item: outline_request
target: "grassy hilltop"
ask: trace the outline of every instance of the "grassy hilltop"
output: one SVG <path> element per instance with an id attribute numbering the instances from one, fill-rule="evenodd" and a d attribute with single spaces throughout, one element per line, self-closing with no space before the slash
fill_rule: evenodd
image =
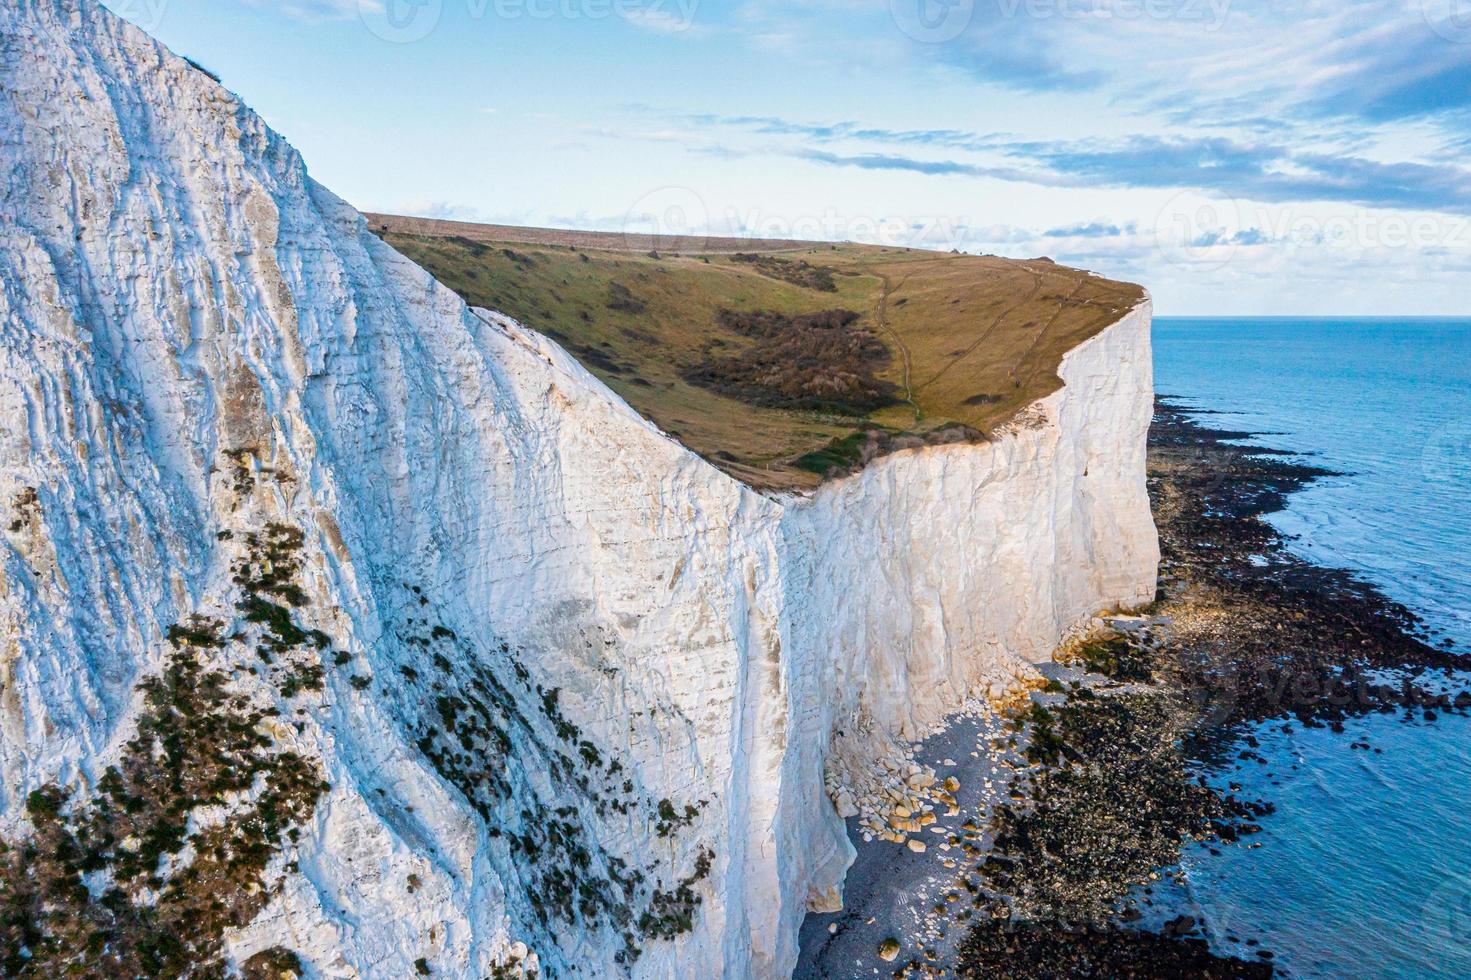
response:
<path id="1" fill-rule="evenodd" d="M 474 305 L 500 310 L 558 341 L 637 410 L 717 466 L 755 486 L 777 489 L 812 487 L 829 475 L 851 471 L 878 454 L 921 443 L 984 438 L 1028 404 L 1061 386 L 1055 371 L 1064 353 L 1117 319 L 1142 297 L 1142 289 L 1041 260 L 1025 261 L 873 246 L 722 239 L 673 239 L 515 228 L 368 215 L 372 229 Z"/>

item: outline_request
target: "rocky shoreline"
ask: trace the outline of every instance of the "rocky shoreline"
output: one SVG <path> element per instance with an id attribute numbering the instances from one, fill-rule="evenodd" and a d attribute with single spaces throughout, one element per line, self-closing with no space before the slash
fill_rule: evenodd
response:
<path id="1" fill-rule="evenodd" d="M 1345 717 L 1372 712 L 1453 710 L 1471 707 L 1471 694 L 1449 695 L 1416 680 L 1425 670 L 1471 670 L 1471 656 L 1431 646 L 1423 623 L 1412 612 L 1349 572 L 1315 565 L 1291 553 L 1282 534 L 1261 518 L 1284 507 L 1288 496 L 1315 480 L 1334 474 L 1277 451 L 1236 444 L 1253 434 L 1210 428 L 1191 417 L 1204 415 L 1160 398 L 1150 438 L 1150 491 L 1162 549 L 1160 609 L 1172 618 L 1173 683 L 1201 702 L 1204 733 L 1238 723 L 1293 715 L 1301 724 L 1338 726 Z M 1395 685 L 1375 676 L 1384 669 L 1402 672 Z"/>
<path id="2" fill-rule="evenodd" d="M 864 843 L 850 878 L 848 910 L 835 916 L 808 916 L 798 976 L 993 977 L 1267 977 L 1275 974 L 1272 951 L 1259 947 L 1250 960 L 1212 955 L 1194 920 L 1181 916 L 1154 933 L 1131 927 L 1188 840 L 1226 848 L 1249 838 L 1272 813 L 1271 801 L 1240 799 L 1214 788 L 1198 773 L 1217 760 L 1256 758 L 1247 725 L 1268 720 L 1341 730 L 1344 718 L 1375 712 L 1401 712 L 1424 721 L 1471 708 L 1471 691 L 1448 689 L 1433 672 L 1471 669 L 1471 657 L 1429 645 L 1424 627 L 1410 611 L 1347 572 L 1313 565 L 1290 553 L 1287 540 L 1262 518 L 1284 507 L 1290 494 L 1331 473 L 1287 454 L 1239 444 L 1252 434 L 1211 428 L 1200 413 L 1160 398 L 1150 435 L 1149 486 L 1162 549 L 1161 586 L 1154 605 L 1139 616 L 1110 617 L 1059 657 L 1046 688 L 976 733 L 981 754 L 1001 761 L 990 773 L 999 783 L 953 838 L 957 858 L 948 874 L 897 873 L 890 842 Z M 936 738 L 937 748 L 955 754 L 956 739 Z"/>

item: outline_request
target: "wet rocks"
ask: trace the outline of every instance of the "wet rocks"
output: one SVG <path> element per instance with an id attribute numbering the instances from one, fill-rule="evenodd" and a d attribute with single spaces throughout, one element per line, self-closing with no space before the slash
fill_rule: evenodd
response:
<path id="1" fill-rule="evenodd" d="M 1232 735 L 1238 722 L 1269 719 L 1330 728 L 1351 715 L 1387 709 L 1426 722 L 1450 711 L 1471 709 L 1471 692 L 1448 688 L 1422 669 L 1471 666 L 1471 658 L 1429 647 L 1411 634 L 1413 616 L 1345 573 L 1312 567 L 1288 553 L 1278 533 L 1260 518 L 1323 471 L 1231 444 L 1244 434 L 1208 430 L 1162 405 L 1151 438 L 1150 488 L 1165 555 L 1158 601 L 1143 614 L 1098 616 L 1069 637 L 1056 658 L 1072 668 L 1048 673 L 1052 681 L 994 692 L 994 700 L 1015 722 L 1014 734 L 971 754 L 995 768 L 991 773 L 951 772 L 948 758 L 920 800 L 907 764 L 884 768 L 879 822 L 863 825 L 866 834 L 906 843 L 928 813 L 938 818 L 922 837 L 956 888 L 925 893 L 934 910 L 918 936 L 919 952 L 895 976 L 1034 977 L 1267 977 L 1275 972 L 1267 949 L 1246 960 L 1213 955 L 1194 918 L 1178 915 L 1156 933 L 1140 931 L 1141 911 L 1119 900 L 1137 884 L 1146 896 L 1171 874 L 1183 841 L 1204 839 L 1214 847 L 1249 846 L 1272 806 L 1203 786 L 1187 763 L 1236 756 L 1265 762 L 1255 738 Z M 992 808 L 946 821 L 959 789 L 950 779 L 978 783 Z M 948 932 L 961 938 L 958 948 L 937 940 Z M 947 824 L 953 836 L 928 835 Z"/>
<path id="2" fill-rule="evenodd" d="M 1205 940 L 1197 938 L 1177 939 L 1134 930 L 1079 928 L 1059 928 L 1055 925 L 1018 927 L 1008 923 L 988 923 L 971 931 L 962 944 L 963 964 L 955 973 L 961 977 L 1119 977 L 1142 978 L 1188 977 L 1208 980 L 1252 980 L 1274 976 L 1271 964 L 1214 956 Z"/>

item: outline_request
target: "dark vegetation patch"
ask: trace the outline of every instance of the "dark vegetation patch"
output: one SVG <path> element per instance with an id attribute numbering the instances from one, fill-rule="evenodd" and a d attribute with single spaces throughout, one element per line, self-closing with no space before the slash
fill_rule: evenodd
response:
<path id="1" fill-rule="evenodd" d="M 691 824 L 698 816 L 703 806 L 699 807 L 692 805 L 686 804 L 681 811 L 675 807 L 672 801 L 666 798 L 660 801 L 657 808 L 658 821 L 655 827 L 657 835 L 661 837 L 667 837 L 671 836 L 680 829 Z"/>
<path id="2" fill-rule="evenodd" d="M 723 309 L 716 318 L 722 330 L 751 342 L 734 354 L 716 354 L 730 345 L 718 338 L 705 345 L 701 363 L 685 370 L 683 377 L 690 383 L 754 405 L 770 408 L 829 411 L 859 416 L 894 403 L 897 386 L 876 376 L 892 359 L 888 347 L 871 331 L 854 325 L 860 316 L 853 311 L 836 309 L 794 316 L 773 311 L 740 312 Z"/>
<path id="3" fill-rule="evenodd" d="M 254 652 L 283 697 L 293 698 L 303 693 L 321 691 L 324 685 L 323 655 L 330 645 L 330 638 L 322 631 L 298 625 L 291 610 L 307 605 L 307 598 L 297 581 L 302 568 L 300 552 L 304 538 L 299 528 L 273 522 L 261 532 L 247 532 L 241 537 L 245 549 L 232 567 L 234 582 L 240 589 L 236 607 L 245 622 L 260 625 Z"/>
<path id="4" fill-rule="evenodd" d="M 236 498 L 232 503 L 232 509 L 238 508 L 239 500 L 244 498 L 254 489 L 256 482 L 256 474 L 254 464 L 257 453 L 255 446 L 224 450 L 221 455 L 230 463 L 231 488 Z"/>
<path id="5" fill-rule="evenodd" d="M 999 395 L 986 393 L 980 393 L 967 397 L 961 404 L 972 407 L 979 406 L 997 404 L 1003 401 L 1003 397 Z"/>
<path id="6" fill-rule="evenodd" d="M 824 476 L 858 469 L 870 458 L 878 454 L 878 447 L 888 433 L 875 427 L 860 430 L 832 440 L 827 446 L 799 457 L 795 463 L 798 468 Z"/>
<path id="7" fill-rule="evenodd" d="M 12 512 L 13 516 L 9 528 L 10 532 L 18 534 L 40 511 L 39 497 L 37 489 L 32 487 L 25 487 L 15 494 L 12 504 Z"/>
<path id="8" fill-rule="evenodd" d="M 850 326 L 860 318 L 859 314 L 851 310 L 833 309 L 804 314 L 793 315 L 767 310 L 742 312 L 726 309 L 717 313 L 717 322 L 722 328 L 745 337 L 768 341 L 781 341 L 795 333 L 819 332 L 823 333 L 839 331 Z M 853 330 L 854 335 L 866 334 L 866 330 Z"/>
<path id="9" fill-rule="evenodd" d="M 208 621 L 195 618 L 179 637 L 162 673 L 143 682 L 144 708 L 135 737 L 125 746 L 118 764 L 106 770 L 91 798 L 76 798 L 55 784 L 31 793 L 26 810 L 35 833 L 0 852 L 0 949 L 5 976 L 111 976 L 160 977 L 223 976 L 222 937 L 226 929 L 246 926 L 275 893 L 264 874 L 270 859 L 310 816 L 326 786 L 314 765 L 292 752 L 280 750 L 266 730 L 274 709 L 259 707 L 232 689 L 228 676 L 200 655 L 224 647 L 225 639 L 207 634 Z M 189 829 L 190 813 L 205 806 L 228 806 L 225 821 Z"/>
<path id="10" fill-rule="evenodd" d="M 900 451 L 928 446 L 982 441 L 984 437 L 978 432 L 966 426 L 956 424 L 921 433 L 889 429 L 873 425 L 834 439 L 822 448 L 803 455 L 793 462 L 795 467 L 828 478 L 834 478 L 860 470 L 877 458 Z"/>
<path id="11" fill-rule="evenodd" d="M 750 253 L 736 253 L 731 256 L 733 261 L 752 265 L 763 275 L 801 287 L 823 292 L 836 292 L 837 288 L 834 279 L 835 270 L 829 267 L 813 265 L 805 260 L 791 260 L 769 255 Z"/>
<path id="12" fill-rule="evenodd" d="M 241 973 L 244 980 L 280 980 L 284 976 L 301 976 L 304 972 L 303 964 L 296 953 L 282 947 L 273 947 L 254 954 L 241 964 Z"/>
<path id="13" fill-rule="evenodd" d="M 644 935 L 664 939 L 672 939 L 692 929 L 694 915 L 702 899 L 693 892 L 693 886 L 708 877 L 713 865 L 714 851 L 702 849 L 690 874 L 679 881 L 670 892 L 657 887 L 650 895 L 647 910 L 639 917 L 638 928 Z"/>
<path id="14" fill-rule="evenodd" d="M 1122 635 L 1103 638 L 1095 638 L 1071 651 L 1065 662 L 1077 664 L 1092 673 L 1103 675 L 1111 680 L 1124 683 L 1149 683 L 1154 680 L 1153 657 L 1150 651 Z"/>
<path id="15" fill-rule="evenodd" d="M 611 281 L 608 288 L 609 295 L 606 304 L 607 308 L 614 311 L 636 315 L 644 313 L 646 309 L 645 304 L 640 300 L 622 283 Z"/>
<path id="16" fill-rule="evenodd" d="M 533 255 L 519 252 L 507 247 L 500 250 L 502 255 L 507 259 L 518 269 L 523 272 L 531 270 L 538 262 Z"/>
<path id="17" fill-rule="evenodd" d="M 166 639 L 176 647 L 221 648 L 226 644 L 220 634 L 223 624 L 219 620 L 192 614 L 183 623 L 170 626 L 166 632 Z"/>
<path id="18" fill-rule="evenodd" d="M 610 346 L 605 342 L 597 346 L 581 343 L 564 338 L 558 340 L 586 366 L 593 370 L 620 377 L 629 374 L 632 369 L 627 365 L 615 359 L 610 352 Z"/>
<path id="19" fill-rule="evenodd" d="M 446 240 L 463 249 L 473 257 L 480 258 L 488 254 L 492 250 L 487 244 L 473 240 L 463 236 L 452 236 Z"/>
<path id="20" fill-rule="evenodd" d="M 277 708 L 261 706 L 234 687 L 229 672 L 250 660 L 251 639 L 245 631 L 226 636 L 224 622 L 193 614 L 165 631 L 170 648 L 162 672 L 140 683 L 143 707 L 135 735 L 86 796 L 53 784 L 31 793 L 26 810 L 35 832 L 21 841 L 0 843 L 0 973 L 6 976 L 171 977 L 223 977 L 222 935 L 253 920 L 280 887 L 266 876 L 267 865 L 311 815 L 326 785 L 314 763 L 278 745 L 271 731 Z M 328 644 L 326 634 L 298 625 L 292 610 L 308 604 L 300 585 L 302 533 L 287 524 L 270 524 L 261 532 L 217 534 L 217 540 L 242 543 L 234 569 L 237 609 L 254 630 L 256 659 L 265 662 L 265 676 L 287 698 L 321 687 L 320 653 Z M 272 968 L 297 961 L 288 949 L 262 951 L 241 966 L 246 976 L 276 976 Z M 245 491 L 253 484 L 249 451 L 227 454 Z M 191 825 L 191 816 L 202 807 L 225 807 L 224 819 Z"/>

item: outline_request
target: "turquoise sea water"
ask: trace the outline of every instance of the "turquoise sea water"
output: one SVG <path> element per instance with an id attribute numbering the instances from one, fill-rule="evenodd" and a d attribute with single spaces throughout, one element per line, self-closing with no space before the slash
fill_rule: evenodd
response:
<path id="1" fill-rule="evenodd" d="M 1292 497 L 1287 511 L 1272 518 L 1303 557 L 1354 570 L 1422 616 L 1436 641 L 1471 650 L 1471 320 L 1274 319 L 1160 319 L 1154 333 L 1157 390 L 1215 414 L 1202 420 L 1215 427 L 1263 432 L 1254 442 L 1303 454 L 1344 476 L 1324 480 Z M 1169 901 L 1159 914 L 1195 913 L 1218 950 L 1248 957 L 1267 947 L 1287 975 L 1311 977 L 1471 977 L 1471 719 L 1451 715 L 1430 723 L 1380 715 L 1348 722 L 1346 733 L 1277 724 L 1256 730 L 1267 765 L 1246 761 L 1212 778 L 1243 787 L 1240 796 L 1271 799 L 1278 808 L 1244 847 L 1190 847 L 1181 866 L 1183 885 L 1163 890 Z"/>

